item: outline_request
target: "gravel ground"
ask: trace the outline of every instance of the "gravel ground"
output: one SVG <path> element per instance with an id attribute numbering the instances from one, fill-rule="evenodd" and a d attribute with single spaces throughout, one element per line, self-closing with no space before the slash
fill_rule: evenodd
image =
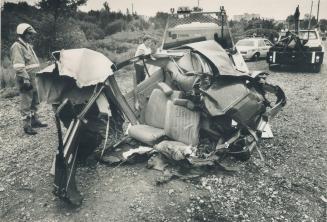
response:
<path id="1" fill-rule="evenodd" d="M 21 131 L 20 118 L 17 108 L 19 104 L 19 97 L 6 99 L 0 97 L 0 221 L 318 221 L 327 221 L 326 185 L 327 171 L 326 151 L 327 143 L 326 125 L 327 121 L 327 65 L 323 65 L 320 74 L 305 73 L 300 70 L 279 70 L 271 72 L 269 81 L 279 85 L 284 89 L 288 99 L 287 105 L 271 124 L 275 138 L 262 141 L 260 146 L 266 161 L 262 162 L 256 152 L 248 162 L 240 162 L 231 158 L 223 161 L 227 165 L 239 168 L 236 173 L 228 174 L 218 171 L 194 181 L 185 181 L 175 180 L 160 186 L 155 185 L 156 179 L 161 176 L 160 172 L 146 169 L 145 164 L 141 163 L 114 168 L 101 165 L 96 165 L 79 168 L 77 176 L 78 185 L 85 198 L 82 206 L 76 209 L 72 209 L 52 195 L 52 177 L 48 174 L 57 144 L 56 132 L 50 107 L 45 105 L 41 107 L 42 118 L 50 124 L 46 130 L 38 130 L 38 135 L 33 137 L 25 135 Z M 266 61 L 248 62 L 250 70 L 268 70 Z"/>

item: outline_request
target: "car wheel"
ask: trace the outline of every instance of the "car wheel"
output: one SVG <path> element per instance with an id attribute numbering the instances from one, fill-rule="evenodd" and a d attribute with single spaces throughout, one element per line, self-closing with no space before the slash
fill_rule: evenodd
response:
<path id="1" fill-rule="evenodd" d="M 277 71 L 281 69 L 281 65 L 279 64 L 270 64 L 269 66 L 269 70 L 272 71 Z"/>
<path id="2" fill-rule="evenodd" d="M 316 65 L 312 65 L 312 71 L 315 73 L 319 73 L 321 69 L 321 64 L 314 64 Z"/>
<path id="3" fill-rule="evenodd" d="M 260 57 L 260 53 L 258 52 L 257 52 L 253 55 L 252 60 L 254 61 L 258 61 L 259 57 Z"/>
<path id="4" fill-rule="evenodd" d="M 251 155 L 250 151 L 246 150 L 248 151 L 241 152 L 243 153 L 232 154 L 233 157 L 238 160 L 243 161 L 248 161 L 246 160 L 250 159 Z"/>
<path id="5" fill-rule="evenodd" d="M 251 155 L 251 153 L 247 147 L 245 147 L 245 144 L 241 142 L 242 143 L 234 143 L 230 148 L 230 153 L 234 158 L 238 160 L 245 161 L 249 159 Z"/>

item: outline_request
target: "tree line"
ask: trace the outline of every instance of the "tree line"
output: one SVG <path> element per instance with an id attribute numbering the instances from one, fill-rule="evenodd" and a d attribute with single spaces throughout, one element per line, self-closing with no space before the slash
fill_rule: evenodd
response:
<path id="1" fill-rule="evenodd" d="M 20 23 L 25 22 L 31 24 L 40 34 L 35 36 L 34 45 L 38 55 L 41 57 L 48 57 L 52 51 L 64 48 L 83 47 L 93 40 L 97 40 L 121 31 L 126 31 L 145 30 L 150 27 L 150 23 L 134 12 L 130 13 L 128 9 L 124 12 L 111 10 L 109 4 L 105 2 L 102 9 L 98 10 L 92 10 L 88 12 L 83 12 L 78 10 L 78 6 L 85 4 L 87 0 L 42 0 L 34 6 L 30 5 L 26 2 L 12 3 L 6 1 L 2 7 L 1 24 L 1 40 L 2 38 L 1 51 L 2 57 L 9 55 L 9 49 L 11 45 L 16 38 L 16 26 Z"/>
<path id="2" fill-rule="evenodd" d="M 95 41 L 103 39 L 107 36 L 123 31 L 143 31 L 152 27 L 155 29 L 164 29 L 167 18 L 169 13 L 159 12 L 148 20 L 146 20 L 135 12 L 130 12 L 127 8 L 125 12 L 111 10 L 110 3 L 105 2 L 101 10 L 92 10 L 88 12 L 83 12 L 78 10 L 78 6 L 85 4 L 88 0 L 40 0 L 34 7 L 25 2 L 14 3 L 6 2 L 2 5 L 1 26 L 1 52 L 2 58 L 9 55 L 9 49 L 16 37 L 16 27 L 19 23 L 26 22 L 34 26 L 40 34 L 36 36 L 34 45 L 38 55 L 44 58 L 48 57 L 52 51 L 64 48 L 85 47 Z M 272 19 L 254 18 L 250 20 L 230 21 L 229 25 L 234 36 L 241 38 L 254 33 L 271 38 L 276 37 L 280 29 L 284 28 L 287 23 L 291 30 L 294 25 L 294 17 L 291 15 L 286 18 L 286 22 L 279 22 Z M 306 28 L 310 18 L 306 14 L 301 22 L 301 28 Z M 327 19 L 320 19 L 320 27 L 323 32 L 327 29 Z M 314 16 L 311 19 L 311 27 L 316 27 L 317 21 Z"/>

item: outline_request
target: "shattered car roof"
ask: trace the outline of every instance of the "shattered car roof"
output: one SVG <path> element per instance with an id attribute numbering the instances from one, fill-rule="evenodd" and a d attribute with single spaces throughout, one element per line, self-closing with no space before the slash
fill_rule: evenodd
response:
<path id="1" fill-rule="evenodd" d="M 108 76 L 113 74 L 113 70 L 111 68 L 113 64 L 108 58 L 101 53 L 86 48 L 82 48 L 78 49 L 60 50 L 60 59 L 58 63 L 59 75 L 71 77 L 75 79 L 77 86 L 81 88 L 88 86 L 95 85 L 98 83 L 104 82 L 108 77 Z M 53 71 L 56 66 L 53 65 L 40 71 L 39 74 L 44 73 L 48 73 Z"/>

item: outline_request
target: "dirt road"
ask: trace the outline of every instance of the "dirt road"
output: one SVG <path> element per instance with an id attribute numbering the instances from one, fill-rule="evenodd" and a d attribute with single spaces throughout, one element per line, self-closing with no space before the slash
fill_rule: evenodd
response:
<path id="1" fill-rule="evenodd" d="M 272 123 L 273 139 L 263 141 L 260 146 L 266 161 L 262 162 L 256 153 L 246 162 L 239 162 L 233 159 L 225 159 L 225 164 L 239 168 L 237 172 L 232 174 L 217 172 L 194 181 L 185 181 L 175 180 L 160 186 L 155 185 L 156 178 L 161 176 L 160 172 L 146 169 L 145 164 L 141 163 L 114 168 L 101 165 L 96 165 L 79 168 L 77 178 L 79 187 L 85 198 L 82 207 L 75 209 L 70 208 L 52 195 L 52 177 L 48 174 L 57 143 L 55 127 L 50 107 L 45 105 L 41 107 L 43 117 L 50 125 L 46 130 L 38 130 L 38 136 L 31 137 L 23 134 L 20 125 L 20 118 L 17 109 L 20 98 L 0 99 L 0 221 L 318 221 L 327 221 L 326 189 L 327 185 L 327 82 L 327 59 L 325 55 L 325 64 L 319 74 L 305 73 L 300 70 L 291 70 L 270 72 L 269 81 L 279 85 L 284 89 L 288 99 L 288 104 Z M 248 62 L 250 70 L 269 70 L 265 61 Z"/>

